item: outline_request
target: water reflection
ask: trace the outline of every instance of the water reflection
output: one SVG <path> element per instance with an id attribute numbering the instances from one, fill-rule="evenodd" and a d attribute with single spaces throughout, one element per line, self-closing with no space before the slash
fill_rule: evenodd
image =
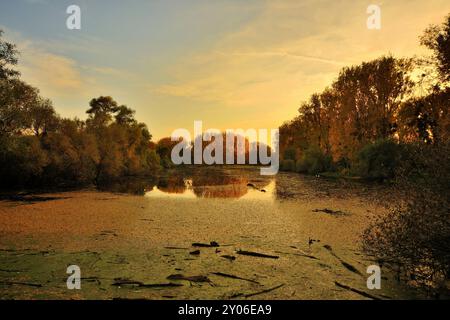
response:
<path id="1" fill-rule="evenodd" d="M 271 179 L 255 181 L 249 177 L 229 174 L 222 174 L 206 172 L 203 174 L 193 174 L 185 176 L 175 176 L 161 177 L 158 183 L 145 193 L 145 196 L 156 198 L 166 197 L 187 199 L 204 198 L 264 199 L 271 200 L 275 187 L 275 180 Z"/>
<path id="2" fill-rule="evenodd" d="M 149 179 L 126 179 L 116 182 L 98 186 L 99 191 L 104 191 L 116 193 L 123 193 L 137 195 L 145 195 L 148 191 L 153 189 L 154 186 L 158 184 L 158 178 L 151 178 Z"/>
<path id="3" fill-rule="evenodd" d="M 131 194 L 157 198 L 166 197 L 185 199 L 206 198 L 260 199 L 265 200 L 272 200 L 277 192 L 275 178 L 273 177 L 264 177 L 259 175 L 259 170 L 253 170 L 201 168 L 189 170 L 174 170 L 154 178 L 148 179 L 128 179 L 101 187 L 100 190 L 121 193 L 127 193 Z"/>
<path id="4" fill-rule="evenodd" d="M 358 182 L 312 177 L 293 174 L 280 173 L 275 176 L 260 176 L 259 170 L 251 168 L 244 169 L 240 168 L 233 169 L 229 168 L 208 168 L 202 167 L 197 169 L 168 171 L 158 177 L 147 179 L 127 179 L 118 183 L 103 186 L 100 190 L 160 198 L 165 197 L 189 199 L 202 198 L 258 199 L 263 200 L 306 200 L 310 198 L 319 196 L 325 198 L 332 196 L 344 199 L 350 193 L 361 196 L 365 196 L 369 193 L 379 194 L 376 186 L 368 186 Z"/>

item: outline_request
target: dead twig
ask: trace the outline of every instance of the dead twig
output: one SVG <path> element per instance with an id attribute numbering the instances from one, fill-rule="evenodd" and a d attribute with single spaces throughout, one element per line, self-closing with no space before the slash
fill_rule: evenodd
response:
<path id="1" fill-rule="evenodd" d="M 261 284 L 259 282 L 251 279 L 245 278 L 230 274 L 228 274 L 220 272 L 213 272 L 212 274 L 219 276 L 235 279 L 240 280 L 246 281 L 257 284 Z"/>
<path id="2" fill-rule="evenodd" d="M 337 216 L 345 216 L 349 215 L 348 213 L 338 210 L 336 211 L 326 208 L 322 209 L 315 209 L 311 211 L 314 212 L 322 212 L 330 215 Z"/>
<path id="3" fill-rule="evenodd" d="M 206 276 L 201 275 L 197 276 L 185 276 L 181 274 L 172 274 L 167 277 L 168 280 L 183 280 L 193 282 L 211 282 L 209 278 Z"/>
<path id="4" fill-rule="evenodd" d="M 316 257 L 311 255 L 309 255 L 305 253 L 292 253 L 288 252 L 276 251 L 276 253 L 287 254 L 299 256 L 309 258 L 309 259 L 320 260 Z"/>
<path id="5" fill-rule="evenodd" d="M 361 295 L 368 298 L 375 300 L 381 300 L 380 298 L 369 294 L 365 292 L 348 286 L 340 283 L 336 281 L 335 280 L 335 285 L 340 288 L 348 290 Z"/>
<path id="6" fill-rule="evenodd" d="M 219 247 L 219 244 L 217 242 L 213 241 L 212 240 L 209 244 L 201 243 L 192 243 L 192 246 L 195 247 Z"/>
<path id="7" fill-rule="evenodd" d="M 125 279 L 118 278 L 117 280 L 116 278 L 112 284 L 114 286 L 132 286 L 146 288 L 152 288 L 171 287 L 178 287 L 183 286 L 182 284 L 172 283 L 165 283 L 147 284 L 140 281 Z"/>
<path id="8" fill-rule="evenodd" d="M 239 250 L 235 252 L 237 253 L 237 254 L 250 256 L 257 257 L 266 258 L 277 259 L 280 257 L 278 256 L 271 255 L 260 253 L 255 252 L 240 250 Z"/>
<path id="9" fill-rule="evenodd" d="M 246 294 L 239 293 L 239 294 L 232 295 L 231 298 L 244 297 L 246 298 L 262 294 L 270 292 L 280 288 L 284 286 L 284 284 L 280 284 L 280 285 L 267 289 L 260 291 L 252 293 Z"/>
<path id="10" fill-rule="evenodd" d="M 330 252 L 330 254 L 331 254 L 347 269 L 352 272 L 357 274 L 361 276 L 363 276 L 362 273 L 353 266 L 345 261 L 335 254 L 330 245 L 324 245 L 324 248 Z"/>
<path id="11" fill-rule="evenodd" d="M 0 284 L 7 285 L 20 285 L 25 286 L 38 287 L 42 287 L 42 285 L 41 284 L 29 283 L 25 282 L 9 281 L 0 281 Z"/>
<path id="12" fill-rule="evenodd" d="M 222 255 L 221 257 L 229 260 L 232 261 L 236 260 L 236 257 L 231 255 Z"/>

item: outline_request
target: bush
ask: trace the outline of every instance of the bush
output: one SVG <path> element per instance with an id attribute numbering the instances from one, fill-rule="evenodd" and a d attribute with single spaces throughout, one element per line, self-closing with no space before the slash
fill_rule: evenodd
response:
<path id="1" fill-rule="evenodd" d="M 295 171 L 299 173 L 307 173 L 307 169 L 304 165 L 304 164 L 303 160 L 297 160 L 295 164 Z"/>
<path id="2" fill-rule="evenodd" d="M 160 159 L 160 163 L 162 167 L 162 168 L 167 169 L 173 168 L 174 166 L 174 165 L 172 161 L 169 157 L 161 157 Z"/>
<path id="3" fill-rule="evenodd" d="M 404 280 L 413 285 L 439 291 L 450 288 L 445 288 L 445 282 L 449 280 L 450 276 L 450 203 L 435 193 L 427 191 L 423 191 L 415 194 L 406 205 L 395 208 L 386 216 L 382 217 L 367 230 L 364 235 L 364 247 L 366 252 L 376 256 L 379 260 L 388 262 L 392 265 L 400 266 L 404 273 Z"/>
<path id="4" fill-rule="evenodd" d="M 331 171 L 333 170 L 333 164 L 331 156 L 322 152 L 319 147 L 310 147 L 304 152 L 302 157 L 296 164 L 296 171 L 298 172 L 312 174 L 317 174 L 322 172 Z"/>
<path id="5" fill-rule="evenodd" d="M 0 138 L 0 182 L 2 186 L 18 186 L 24 184 L 34 184 L 41 176 L 43 172 L 43 168 L 48 164 L 48 157 L 46 153 L 42 148 L 39 139 L 33 136 L 25 136 L 21 137 Z"/>
<path id="6" fill-rule="evenodd" d="M 283 159 L 287 160 L 291 160 L 295 161 L 296 159 L 296 148 L 292 147 L 288 147 L 284 152 L 284 156 Z"/>
<path id="7" fill-rule="evenodd" d="M 351 167 L 351 160 L 346 157 L 342 157 L 337 161 L 336 161 L 335 165 L 337 169 L 342 170 L 349 170 Z"/>
<path id="8" fill-rule="evenodd" d="M 396 169 L 399 165 L 402 153 L 402 146 L 391 140 L 380 140 L 365 146 L 357 153 L 356 168 L 356 173 L 364 178 L 371 179 L 380 179 L 378 180 L 390 179 L 394 177 Z"/>
<path id="9" fill-rule="evenodd" d="M 286 160 L 281 160 L 280 165 L 280 170 L 282 171 L 286 171 L 295 172 L 296 170 L 296 166 L 294 160 L 288 159 Z"/>
<path id="10" fill-rule="evenodd" d="M 450 295 L 450 289 L 450 183 L 450 142 L 442 145 L 410 145 L 404 146 L 407 151 L 404 158 L 395 173 L 396 198 L 401 199 L 388 215 L 379 217 L 364 233 L 363 241 L 365 251 L 383 261 L 389 262 L 404 271 L 403 279 L 412 285 L 423 288 L 437 296 L 441 294 Z"/>

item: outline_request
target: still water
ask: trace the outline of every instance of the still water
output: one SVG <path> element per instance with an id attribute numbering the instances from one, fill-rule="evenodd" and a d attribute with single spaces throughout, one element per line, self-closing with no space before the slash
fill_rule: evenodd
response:
<path id="1" fill-rule="evenodd" d="M 388 270 L 382 269 L 382 290 L 367 289 L 367 268 L 378 262 L 361 251 L 361 234 L 374 218 L 386 212 L 384 196 L 389 192 L 377 186 L 342 180 L 335 180 L 282 173 L 275 176 L 260 176 L 258 168 L 206 168 L 202 167 L 171 171 L 153 179 L 123 181 L 100 190 L 83 190 L 35 195 L 31 198 L 0 201 L 0 298 L 110 299 L 115 298 L 178 299 L 368 299 L 362 292 L 379 299 L 401 299 L 414 297 L 414 293 L 403 287 Z M 73 264 L 78 265 L 82 272 L 82 290 L 68 290 L 66 286 L 66 267 Z"/>

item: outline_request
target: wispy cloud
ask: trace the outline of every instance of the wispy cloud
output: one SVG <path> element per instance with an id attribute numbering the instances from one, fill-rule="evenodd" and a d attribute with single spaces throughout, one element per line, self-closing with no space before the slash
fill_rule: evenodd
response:
<path id="1" fill-rule="evenodd" d="M 27 40 L 17 42 L 18 48 L 21 53 L 19 68 L 22 74 L 22 78 L 30 84 L 39 88 L 44 95 L 51 98 L 64 96 L 69 97 L 75 93 L 79 95 L 83 95 L 89 87 L 87 82 L 91 80 L 85 78 L 81 73 L 81 65 L 74 60 L 65 56 L 56 54 L 42 49 L 32 41 Z"/>
<path id="2" fill-rule="evenodd" d="M 189 127 L 194 119 L 202 119 L 210 125 L 220 128 L 235 127 L 275 127 L 296 115 L 299 104 L 313 93 L 320 91 L 331 83 L 343 66 L 356 64 L 391 53 L 396 56 L 410 56 L 427 52 L 419 46 L 418 37 L 430 23 L 439 23 L 450 10 L 450 2 L 446 0 L 408 0 L 376 1 L 382 8 L 382 28 L 378 32 L 366 29 L 367 7 L 372 2 L 345 0 L 287 0 L 253 1 L 191 0 L 170 2 L 137 0 L 130 3 L 112 2 L 105 12 L 103 1 L 92 1 L 83 6 L 83 29 L 79 32 L 68 32 L 65 28 L 63 7 L 30 5 L 24 12 L 22 5 L 5 1 L 2 20 L 20 34 L 7 29 L 6 36 L 19 45 L 22 54 L 20 65 L 23 72 L 23 79 L 40 88 L 43 95 L 52 99 L 65 116 L 83 116 L 88 100 L 99 95 L 111 95 L 118 101 L 136 109 L 138 118 L 148 124 L 157 138 L 170 133 L 174 127 Z M 30 18 L 30 12 L 40 9 L 39 19 Z M 47 0 L 30 0 L 43 5 Z M 9 19 L 15 10 L 19 10 L 13 20 Z"/>
<path id="3" fill-rule="evenodd" d="M 171 80 L 161 85 L 150 85 L 152 92 L 162 95 L 184 97 L 200 101 L 216 102 L 227 107 L 253 108 L 257 111 L 288 108 L 294 113 L 301 100 L 306 99 L 311 93 L 321 90 L 332 82 L 342 67 L 372 59 L 384 54 L 408 55 L 419 48 L 417 38 L 427 24 L 436 20 L 438 2 L 448 7 L 443 0 L 435 0 L 434 5 L 425 5 L 417 1 L 400 1 L 383 5 L 383 27 L 381 31 L 373 32 L 366 29 L 367 3 L 348 1 L 301 1 L 275 0 L 266 2 L 266 6 L 257 17 L 237 31 L 226 34 L 220 38 L 206 51 L 187 56 L 170 68 Z M 406 28 L 412 22 L 416 25 L 411 28 Z M 421 12 L 421 17 L 417 17 L 417 12 Z"/>
<path id="4" fill-rule="evenodd" d="M 288 1 L 269 1 L 257 18 L 251 21 L 239 30 L 225 35 L 216 41 L 209 51 L 204 51 L 185 57 L 169 70 L 173 81 L 159 86 L 150 86 L 152 91 L 157 94 L 184 97 L 201 101 L 217 102 L 229 107 L 237 107 L 261 109 L 279 109 L 291 105 L 290 109 L 294 110 L 297 103 L 309 93 L 325 85 L 339 69 L 349 63 L 346 56 L 334 48 L 336 42 L 332 41 L 336 28 L 340 28 L 345 21 L 333 22 L 333 29 L 328 29 L 328 25 L 322 25 L 318 20 L 326 17 L 311 17 L 311 13 L 317 13 L 318 9 L 309 1 L 298 2 Z"/>

